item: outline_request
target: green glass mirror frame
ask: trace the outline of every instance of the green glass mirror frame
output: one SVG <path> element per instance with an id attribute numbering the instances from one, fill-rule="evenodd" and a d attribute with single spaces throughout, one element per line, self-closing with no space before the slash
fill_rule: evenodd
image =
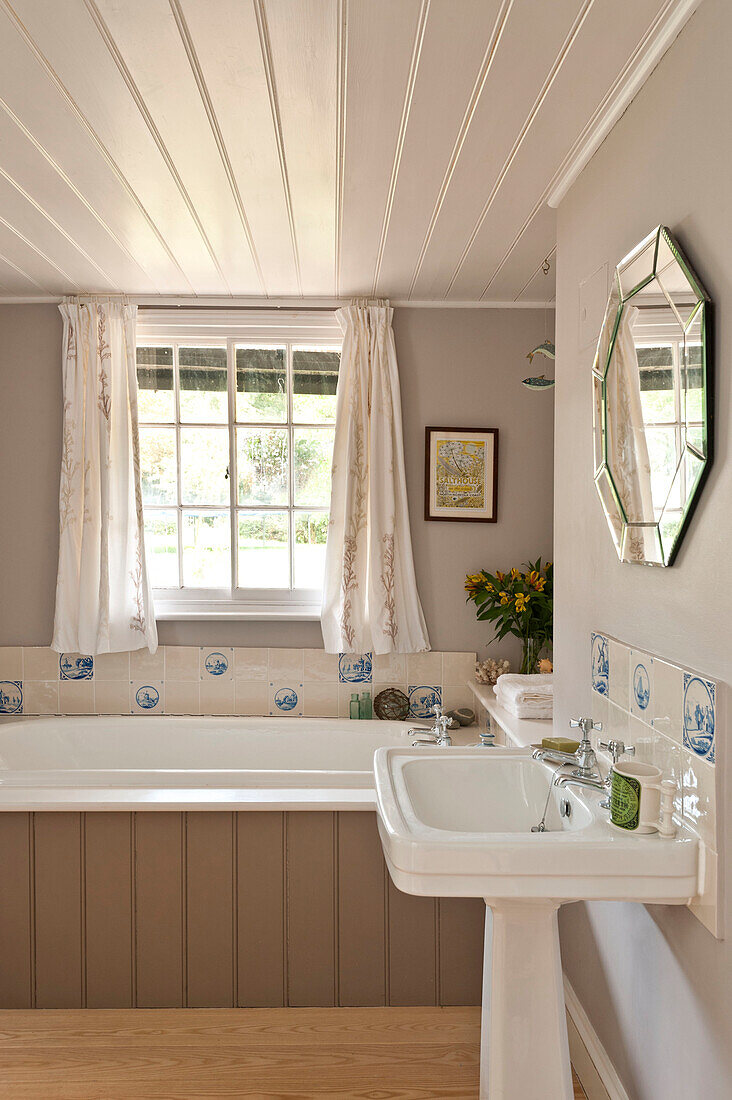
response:
<path id="1" fill-rule="evenodd" d="M 712 302 L 677 241 L 667 228 L 659 225 L 616 266 L 592 369 L 594 458 L 594 481 L 616 550 L 622 562 L 668 567 L 673 564 L 711 467 L 713 455 L 713 395 Z M 633 330 L 628 311 L 638 306 L 637 318 L 644 309 L 664 315 L 659 328 L 667 334 L 669 346 L 674 347 L 672 371 L 674 408 L 684 410 L 684 417 L 659 427 L 673 429 L 678 442 L 672 460 L 678 460 L 664 501 L 652 492 L 644 503 L 634 502 L 617 453 L 627 454 L 627 448 L 614 451 L 608 441 L 619 438 L 617 386 L 612 385 L 621 370 L 621 325 Z M 644 412 L 639 429 L 645 441 L 633 446 L 648 451 L 647 480 L 649 486 L 662 477 L 652 462 L 645 437 L 649 434 Z M 698 413 L 691 430 L 689 416 L 692 375 L 699 384 Z M 640 406 L 641 368 L 635 346 Z"/>

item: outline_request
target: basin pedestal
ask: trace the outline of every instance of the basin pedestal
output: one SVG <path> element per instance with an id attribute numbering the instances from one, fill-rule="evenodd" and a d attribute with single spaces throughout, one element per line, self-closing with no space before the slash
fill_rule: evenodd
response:
<path id="1" fill-rule="evenodd" d="M 559 903 L 551 900 L 487 900 L 483 988 L 480 1099 L 487 1100 L 571 1100 L 573 1095 L 567 1033 L 558 928 Z"/>

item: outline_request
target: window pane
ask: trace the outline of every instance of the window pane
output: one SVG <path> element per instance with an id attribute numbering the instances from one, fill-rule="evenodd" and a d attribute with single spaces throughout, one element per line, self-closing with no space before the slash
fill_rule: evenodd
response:
<path id="1" fill-rule="evenodd" d="M 173 355 L 172 348 L 137 347 L 138 414 L 140 422 L 174 422 L 175 418 L 174 406 Z"/>
<path id="2" fill-rule="evenodd" d="M 289 588 L 288 512 L 240 512 L 238 516 L 238 584 L 240 588 Z"/>
<path id="3" fill-rule="evenodd" d="M 227 429 L 211 428 L 182 428 L 181 433 L 181 468 L 182 498 L 184 503 L 214 505 L 229 503 L 228 465 L 229 461 L 229 438 Z"/>
<path id="4" fill-rule="evenodd" d="M 327 512 L 315 512 L 311 513 L 295 513 L 294 584 L 295 588 L 321 589 L 323 580 L 325 563 L 325 554 L 329 517 Z"/>
<path id="5" fill-rule="evenodd" d="M 140 427 L 141 486 L 144 504 L 177 504 L 176 441 L 175 428 L 154 428 Z"/>
<path id="6" fill-rule="evenodd" d="M 311 423 L 335 421 L 336 392 L 340 359 L 340 351 L 332 348 L 311 348 L 293 348 L 293 395 L 292 404 L 294 421 Z"/>
<path id="7" fill-rule="evenodd" d="M 330 505 L 331 477 L 334 437 L 334 428 L 295 428 L 294 433 L 294 457 L 295 505 Z"/>
<path id="8" fill-rule="evenodd" d="M 180 421 L 197 422 L 228 422 L 227 367 L 227 354 L 225 348 L 186 348 L 181 347 L 179 351 Z"/>
<path id="9" fill-rule="evenodd" d="M 237 467 L 239 504 L 288 504 L 288 437 L 286 429 L 272 428 L 237 428 Z"/>
<path id="10" fill-rule="evenodd" d="M 185 587 L 231 588 L 230 530 L 229 514 L 225 512 L 213 513 L 186 511 L 183 515 L 183 583 Z"/>
<path id="11" fill-rule="evenodd" d="M 152 587 L 167 588 L 179 588 L 177 527 L 177 511 L 158 511 L 145 512 L 145 548 L 146 560 Z"/>
<path id="12" fill-rule="evenodd" d="M 277 423 L 287 419 L 287 378 L 285 349 L 276 347 L 236 347 L 236 420 L 243 422 L 272 421 Z"/>
<path id="13" fill-rule="evenodd" d="M 675 420 L 675 384 L 672 347 L 666 344 L 654 347 L 638 347 L 636 351 L 640 375 L 641 398 L 644 422 L 648 423 L 670 422 Z"/>

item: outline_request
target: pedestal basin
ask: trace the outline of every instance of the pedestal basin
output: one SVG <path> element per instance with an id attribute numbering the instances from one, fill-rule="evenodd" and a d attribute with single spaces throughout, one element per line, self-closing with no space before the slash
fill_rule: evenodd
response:
<path id="1" fill-rule="evenodd" d="M 679 829 L 676 839 L 663 840 L 656 834 L 640 836 L 614 828 L 609 822 L 601 791 L 552 785 L 554 774 L 572 770 L 532 759 L 527 750 L 435 748 L 415 749 L 386 748 L 377 750 L 374 761 L 379 830 L 387 864 L 395 885 L 407 893 L 431 896 L 482 896 L 487 906 L 484 965 L 481 1100 L 571 1100 L 572 1094 L 557 917 L 559 906 L 568 900 L 599 899 L 684 904 L 697 894 L 697 839 Z M 544 819 L 545 831 L 530 831 Z"/>

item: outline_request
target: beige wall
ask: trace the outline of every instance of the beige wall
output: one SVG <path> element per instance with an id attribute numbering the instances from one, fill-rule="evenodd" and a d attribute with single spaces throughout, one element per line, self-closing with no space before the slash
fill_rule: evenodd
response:
<path id="1" fill-rule="evenodd" d="M 435 310 L 399 309 L 394 320 L 402 386 L 408 488 L 417 578 L 434 649 L 479 650 L 489 635 L 463 600 L 464 573 L 485 566 L 503 568 L 552 549 L 552 393 L 532 393 L 519 385 L 527 369 L 526 352 L 544 337 L 544 312 L 520 310 Z M 61 321 L 56 305 L 0 307 L 0 465 L 3 477 L 3 512 L 0 527 L 0 645 L 46 645 L 51 640 L 57 548 L 57 507 L 61 399 L 60 366 Z M 494 525 L 423 521 L 424 429 L 427 424 L 499 427 L 500 431 L 499 522 Z M 315 647 L 323 646 L 319 624 L 207 623 L 160 623 L 161 643 Z"/>
<path id="2" fill-rule="evenodd" d="M 559 210 L 555 494 L 555 539 L 557 599 L 555 654 L 558 667 L 557 710 L 561 725 L 571 715 L 591 712 L 588 635 L 593 627 L 727 682 L 731 680 L 729 547 L 732 542 L 732 459 L 730 445 L 732 327 L 732 205 L 729 200 L 732 136 L 729 124 L 732 8 L 726 0 L 706 0 L 572 189 Z M 715 464 L 676 563 L 669 571 L 618 564 L 592 483 L 590 367 L 593 349 L 579 350 L 579 286 L 603 264 L 613 265 L 660 221 L 670 227 L 685 247 L 716 304 L 717 440 Z M 685 908 L 608 904 L 567 906 L 562 913 L 562 946 L 566 970 L 632 1100 L 720 1099 L 732 1095 L 732 944 L 716 941 Z M 732 799 L 725 727 L 718 729 L 718 789 Z"/>

